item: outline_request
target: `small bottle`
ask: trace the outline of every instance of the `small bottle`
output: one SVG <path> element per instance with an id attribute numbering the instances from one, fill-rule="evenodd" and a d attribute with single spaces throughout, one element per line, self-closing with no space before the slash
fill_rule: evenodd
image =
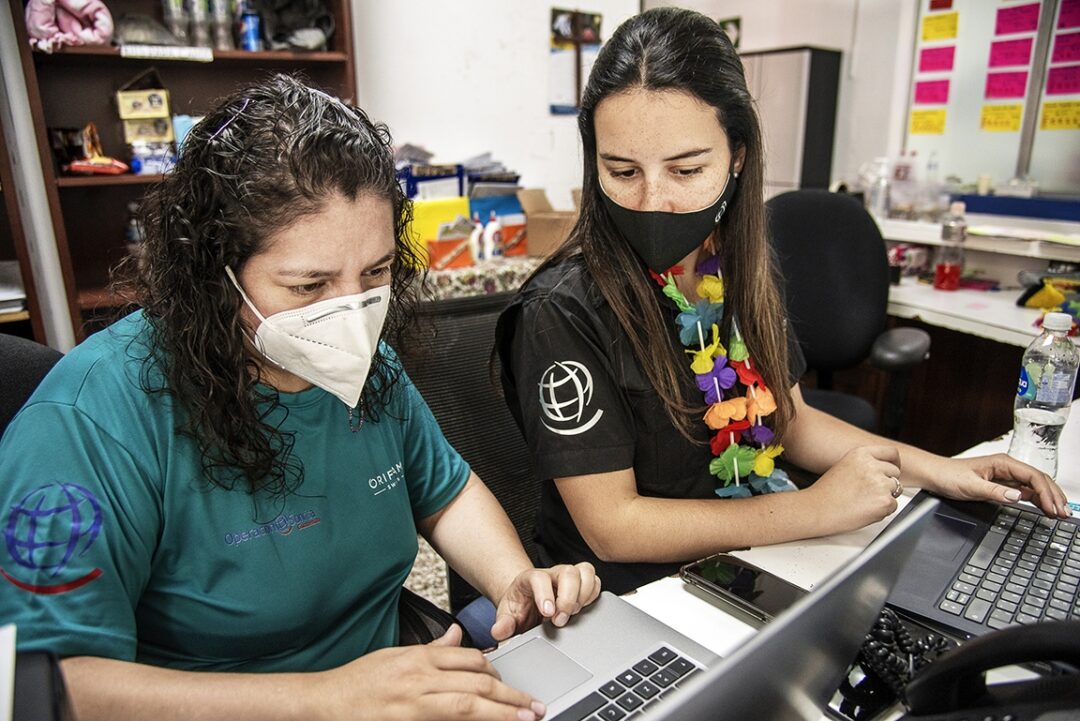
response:
<path id="1" fill-rule="evenodd" d="M 473 229 L 470 234 L 468 243 L 470 252 L 474 263 L 479 262 L 484 259 L 483 235 L 484 229 L 484 225 L 480 220 L 479 213 L 474 213 L 472 221 L 473 225 Z"/>
<path id="2" fill-rule="evenodd" d="M 199 47 L 212 47 L 210 31 L 210 21 L 208 0 L 187 0 L 187 9 L 191 24 L 189 37 L 192 44 Z"/>
<path id="3" fill-rule="evenodd" d="M 889 162 L 888 157 L 880 157 L 875 159 L 875 171 L 866 198 L 866 208 L 873 215 L 880 219 L 888 219 L 890 199 Z"/>
<path id="4" fill-rule="evenodd" d="M 1047 313 L 1043 320 L 1043 333 L 1029 345 L 1023 356 L 1014 408 L 1014 427 L 1008 455 L 1055 477 L 1057 471 L 1059 438 L 1068 417 L 1080 362 L 1080 352 L 1067 335 L 1072 326 L 1072 317 L 1065 313 Z"/>
<path id="5" fill-rule="evenodd" d="M 483 239 L 483 254 L 485 259 L 489 260 L 502 255 L 502 225 L 498 220 L 495 211 L 491 210 L 488 223 L 485 225 L 482 237 Z"/>
<path id="6" fill-rule="evenodd" d="M 950 206 L 948 215 L 942 223 L 942 244 L 937 250 L 935 258 L 935 268 L 933 288 L 951 291 L 959 288 L 964 262 L 964 253 L 963 246 L 966 236 L 965 203 L 956 200 Z"/>

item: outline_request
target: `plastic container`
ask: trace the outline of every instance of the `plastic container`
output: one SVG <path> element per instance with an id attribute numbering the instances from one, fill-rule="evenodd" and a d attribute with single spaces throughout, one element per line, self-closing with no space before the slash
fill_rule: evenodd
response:
<path id="1" fill-rule="evenodd" d="M 468 243 L 470 253 L 475 264 L 484 259 L 483 235 L 484 229 L 484 225 L 480 220 L 479 213 L 474 213 L 472 222 L 473 224 L 473 229 L 470 234 Z"/>
<path id="2" fill-rule="evenodd" d="M 966 236 L 965 203 L 957 201 L 951 204 L 948 214 L 942 224 L 942 244 L 937 250 L 934 263 L 934 288 L 941 290 L 951 291 L 959 288 L 964 262 L 964 251 L 963 247 Z"/>
<path id="3" fill-rule="evenodd" d="M 1058 463 L 1058 442 L 1068 417 L 1080 362 L 1080 352 L 1067 335 L 1072 326 L 1072 317 L 1064 313 L 1048 313 L 1043 319 L 1043 333 L 1029 345 L 1023 356 L 1014 408 L 1014 427 L 1008 455 L 1055 477 Z"/>
<path id="4" fill-rule="evenodd" d="M 502 241 L 502 226 L 493 210 L 490 214 L 488 223 L 484 226 L 484 230 L 482 235 L 483 253 L 484 259 L 489 260 L 495 257 L 502 255 L 503 246 Z"/>
<path id="5" fill-rule="evenodd" d="M 865 197 L 866 209 L 873 215 L 881 219 L 888 219 L 890 199 L 889 160 L 886 156 L 874 159 L 874 166 Z"/>

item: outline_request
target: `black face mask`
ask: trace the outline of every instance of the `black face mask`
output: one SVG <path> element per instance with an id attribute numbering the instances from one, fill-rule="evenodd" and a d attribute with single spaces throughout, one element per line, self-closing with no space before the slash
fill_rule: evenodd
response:
<path id="1" fill-rule="evenodd" d="M 686 212 L 642 211 L 632 210 L 619 205 L 609 198 L 601 185 L 601 197 L 615 225 L 631 247 L 650 269 L 658 273 L 665 272 L 702 244 L 720 221 L 735 191 L 736 179 L 730 171 L 724 189 L 714 203 L 702 210 Z"/>

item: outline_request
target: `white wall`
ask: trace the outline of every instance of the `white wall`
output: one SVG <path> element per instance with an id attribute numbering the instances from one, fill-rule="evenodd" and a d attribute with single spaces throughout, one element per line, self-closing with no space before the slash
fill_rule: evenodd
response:
<path id="1" fill-rule="evenodd" d="M 678 2 L 647 0 L 644 7 L 675 5 L 691 8 L 716 19 L 741 17 L 740 52 L 808 45 L 839 50 L 843 53 L 832 171 L 832 180 L 855 179 L 860 165 L 876 156 L 898 154 L 903 147 L 907 98 L 914 47 L 918 2 L 914 0 L 686 0 Z"/>
<path id="2" fill-rule="evenodd" d="M 530 0 L 353 0 L 360 105 L 391 126 L 396 141 L 421 143 L 449 163 L 488 150 L 520 173 L 524 185 L 546 187 L 556 207 L 571 208 L 569 189 L 580 186 L 580 146 L 573 116 L 550 116 L 547 105 L 547 25 L 552 4 Z M 742 17 L 741 51 L 807 45 L 838 49 L 843 53 L 832 178 L 855 180 L 860 165 L 878 155 L 897 155 L 902 148 L 919 0 L 685 0 L 675 3 L 647 1 L 645 7 L 674 4 L 695 9 L 715 18 Z M 640 7 L 637 0 L 595 0 L 584 5 L 565 5 L 604 14 L 604 38 Z"/>
<path id="3" fill-rule="evenodd" d="M 571 208 L 570 188 L 581 186 L 581 157 L 575 116 L 550 116 L 547 99 L 550 8 L 552 4 L 603 13 L 602 37 L 606 39 L 621 22 L 638 12 L 639 0 L 591 0 L 583 5 L 538 2 L 530 0 L 353 0 L 354 33 L 356 50 L 359 104 L 374 117 L 390 125 L 396 143 L 413 142 L 436 153 L 436 161 L 456 162 L 486 150 L 521 174 L 525 187 L 546 187 L 556 208 Z"/>

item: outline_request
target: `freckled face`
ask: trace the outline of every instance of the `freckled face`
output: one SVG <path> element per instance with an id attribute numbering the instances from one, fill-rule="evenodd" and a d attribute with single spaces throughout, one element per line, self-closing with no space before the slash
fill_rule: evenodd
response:
<path id="1" fill-rule="evenodd" d="M 599 178 L 605 193 L 616 203 L 631 210 L 681 212 L 700 210 L 713 204 L 723 190 L 732 165 L 729 140 L 712 107 L 686 91 L 660 91 L 638 89 L 610 96 L 599 103 L 594 114 Z M 740 150 L 736 155 L 734 170 L 740 171 L 745 151 Z"/>

